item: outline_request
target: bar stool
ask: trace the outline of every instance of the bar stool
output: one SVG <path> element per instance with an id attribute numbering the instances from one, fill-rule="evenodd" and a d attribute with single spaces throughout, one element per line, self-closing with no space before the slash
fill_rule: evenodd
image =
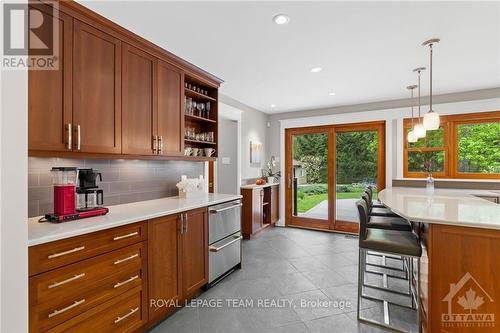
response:
<path id="1" fill-rule="evenodd" d="M 372 270 L 366 269 L 366 272 L 382 276 L 384 278 L 390 277 L 407 280 L 410 273 L 410 268 L 411 262 L 400 256 L 396 256 L 388 254 L 371 251 L 367 251 L 367 255 L 380 258 L 380 264 L 366 261 L 366 265 L 381 268 L 383 271 Z M 410 232 L 412 229 L 411 224 L 405 219 L 396 215 L 391 217 L 385 216 L 374 216 L 368 215 L 368 222 L 367 227 L 370 228 Z M 387 264 L 388 259 L 395 261 L 400 261 L 401 268 L 396 266 Z M 366 203 L 368 208 L 370 203 L 367 192 L 361 197 Z M 367 283 L 365 285 L 372 288 L 381 289 L 385 290 L 386 289 Z M 409 291 L 401 294 L 405 295 L 409 295 L 410 291 Z M 369 207 L 367 211 L 371 211 Z"/>
<path id="2" fill-rule="evenodd" d="M 373 198 L 373 187 L 370 185 L 369 185 L 365 188 L 365 192 L 367 192 L 369 196 L 372 207 L 377 208 L 386 208 L 386 206 L 380 202 L 378 201 L 374 201 Z"/>
<path id="3" fill-rule="evenodd" d="M 368 206 L 365 200 L 360 200 L 356 203 L 358 211 L 360 227 L 359 238 L 359 257 L 358 280 L 358 298 L 357 317 L 358 321 L 389 329 L 400 332 L 406 332 L 390 326 L 389 304 L 395 304 L 401 306 L 410 307 L 370 296 L 364 294 L 365 280 L 366 255 L 368 251 L 374 251 L 382 253 L 405 257 L 411 260 L 416 259 L 417 263 L 416 267 L 417 273 L 417 287 L 413 289 L 412 284 L 413 271 L 411 271 L 408 278 L 411 303 L 411 308 L 417 310 L 417 324 L 418 322 L 418 304 L 420 284 L 418 271 L 422 252 L 420 244 L 416 235 L 408 231 L 401 231 L 371 228 L 368 227 L 369 223 Z M 363 298 L 383 302 L 384 323 L 371 319 L 363 318 L 360 313 L 361 307 L 361 301 Z M 383 287 L 386 292 L 397 294 L 402 294 L 388 288 L 387 276 L 383 278 Z"/>
<path id="4" fill-rule="evenodd" d="M 361 197 L 367 202 L 368 206 L 368 211 L 370 216 L 374 216 L 393 217 L 399 217 L 398 215 L 394 213 L 389 209 L 385 207 L 381 208 L 382 207 L 375 207 L 372 205 L 373 201 L 370 198 L 369 194 L 366 190 Z"/>

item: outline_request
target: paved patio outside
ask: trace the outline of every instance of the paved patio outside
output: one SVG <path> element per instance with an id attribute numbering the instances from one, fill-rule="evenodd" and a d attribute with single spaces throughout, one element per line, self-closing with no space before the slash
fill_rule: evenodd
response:
<path id="1" fill-rule="evenodd" d="M 355 204 L 358 199 L 338 199 L 336 202 L 337 216 L 337 220 L 353 222 L 358 222 L 358 217 L 357 210 Z M 328 219 L 328 200 L 324 200 L 314 207 L 308 211 L 304 213 L 299 213 L 298 216 L 307 218 L 322 219 Z"/>

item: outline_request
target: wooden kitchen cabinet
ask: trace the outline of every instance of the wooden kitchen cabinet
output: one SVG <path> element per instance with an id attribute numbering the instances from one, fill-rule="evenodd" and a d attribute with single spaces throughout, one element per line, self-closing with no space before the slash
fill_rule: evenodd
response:
<path id="1" fill-rule="evenodd" d="M 279 184 L 269 184 L 267 185 L 250 185 L 241 187 L 242 201 L 242 232 L 244 238 L 248 239 L 268 227 L 275 224 L 279 219 Z"/>
<path id="2" fill-rule="evenodd" d="M 150 220 L 148 240 L 148 267 L 149 319 L 151 326 L 155 322 L 162 319 L 169 313 L 176 310 L 177 302 L 191 298 L 208 282 L 208 216 L 207 208 L 202 208 L 183 213 L 157 218 Z"/>
<path id="3" fill-rule="evenodd" d="M 84 23 L 75 20 L 74 25 L 73 72 L 73 149 L 81 152 L 104 153 L 121 153 L 121 41 Z"/>
<path id="4" fill-rule="evenodd" d="M 122 49 L 123 56 L 122 73 L 122 154 L 156 155 L 156 149 L 154 149 L 154 137 L 156 133 L 154 126 L 156 119 L 156 106 L 155 79 L 157 62 L 155 58 L 149 54 L 127 44 L 123 44 Z"/>
<path id="5" fill-rule="evenodd" d="M 49 151 L 61 151 L 72 150 L 68 143 L 70 132 L 69 124 L 72 123 L 72 69 L 73 19 L 64 13 L 59 13 L 58 21 L 59 27 L 59 58 L 57 70 L 29 70 L 28 77 L 28 144 L 30 150 Z M 51 9 L 41 6 L 36 7 L 41 10 L 44 22 L 54 20 Z M 49 26 L 44 24 L 36 33 L 41 34 L 48 34 L 53 32 L 42 30 Z"/>
<path id="6" fill-rule="evenodd" d="M 149 309 L 149 318 L 153 320 L 176 309 L 174 307 L 157 301 L 171 300 L 176 301 L 182 299 L 182 271 L 181 267 L 182 259 L 181 252 L 182 248 L 181 219 L 180 215 L 176 214 L 150 220 L 149 230 L 148 263 L 149 280 L 148 283 L 149 301 L 148 305 Z"/>
<path id="7" fill-rule="evenodd" d="M 208 212 L 206 208 L 202 208 L 185 213 L 184 222 L 185 227 L 182 234 L 183 238 L 182 245 L 182 272 L 184 296 L 188 297 L 208 282 Z"/>
<path id="8" fill-rule="evenodd" d="M 217 156 L 218 88 L 223 81 L 93 12 L 74 1 L 60 1 L 58 14 L 59 34 L 58 70 L 30 70 L 28 82 L 28 110 L 29 156 L 89 158 L 122 158 L 212 160 Z M 203 116 L 185 115 L 184 101 L 189 96 L 199 102 L 210 103 L 210 113 Z M 213 132 L 213 142 L 184 138 L 185 121 L 198 133 Z M 210 147 L 216 149 L 212 156 L 184 156 L 184 144 L 200 148 Z M 53 17 L 50 6 L 40 6 L 45 21 L 51 21 Z M 36 34 L 50 34 L 50 29 L 42 30 L 50 25 L 43 25 Z"/>
<path id="9" fill-rule="evenodd" d="M 181 70 L 162 61 L 158 61 L 157 74 L 157 87 L 158 95 L 157 99 L 158 103 L 157 112 L 157 134 L 160 140 L 160 148 L 159 155 L 174 156 L 183 155 L 184 151 L 184 117 L 183 112 L 184 100 L 183 102 L 184 91 L 183 84 L 184 80 L 184 76 Z"/>

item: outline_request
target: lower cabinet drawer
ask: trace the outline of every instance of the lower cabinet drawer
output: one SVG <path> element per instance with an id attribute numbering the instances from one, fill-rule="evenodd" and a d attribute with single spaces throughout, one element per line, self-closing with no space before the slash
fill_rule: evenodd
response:
<path id="1" fill-rule="evenodd" d="M 145 291 L 138 287 L 125 293 L 78 316 L 66 321 L 60 325 L 55 327 L 48 332 L 54 333 L 65 332 L 105 332 L 109 333 L 122 332 L 133 332 L 147 322 L 147 312 L 143 303 Z"/>
<path id="2" fill-rule="evenodd" d="M 43 332 L 75 317 L 136 287 L 146 285 L 147 249 L 146 243 L 142 242 L 64 267 L 34 276 L 29 279 L 30 285 L 30 332 Z"/>
<path id="3" fill-rule="evenodd" d="M 84 289 L 78 290 L 81 292 L 76 295 L 67 296 L 46 301 L 33 307 L 30 311 L 33 312 L 32 322 L 35 326 L 33 332 L 42 332 L 71 319 L 91 309 L 100 304 L 116 297 L 123 293 L 136 287 L 142 287 L 145 278 L 143 270 L 138 270 L 134 271 L 126 271 L 110 276 L 103 284 L 96 288 L 88 290 Z"/>

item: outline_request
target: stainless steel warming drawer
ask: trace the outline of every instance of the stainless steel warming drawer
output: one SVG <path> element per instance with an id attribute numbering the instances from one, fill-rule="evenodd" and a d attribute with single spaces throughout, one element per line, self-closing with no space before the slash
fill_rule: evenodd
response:
<path id="1" fill-rule="evenodd" d="M 241 267 L 241 242 L 242 238 L 241 231 L 241 200 L 235 200 L 229 202 L 209 207 L 209 285 L 217 281 L 227 275 L 235 269 Z"/>

